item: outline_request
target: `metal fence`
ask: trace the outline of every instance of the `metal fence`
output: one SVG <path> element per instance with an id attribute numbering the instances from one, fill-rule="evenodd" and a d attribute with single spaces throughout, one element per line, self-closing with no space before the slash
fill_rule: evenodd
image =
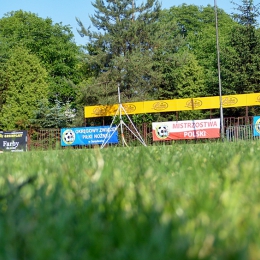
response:
<path id="1" fill-rule="evenodd" d="M 253 125 L 240 125 L 238 126 L 231 126 L 227 127 L 226 132 L 226 140 L 229 141 L 246 140 L 252 140 L 254 139 L 253 132 Z"/>
<path id="2" fill-rule="evenodd" d="M 224 127 L 227 128 L 231 126 L 249 125 L 251 125 L 253 124 L 253 116 L 249 116 L 245 117 L 228 117 L 224 118 Z"/>
<path id="3" fill-rule="evenodd" d="M 32 130 L 28 131 L 28 150 L 42 150 L 65 149 L 89 149 L 94 147 L 92 146 L 83 146 L 61 147 L 60 133 L 60 129 L 40 129 L 38 130 Z M 256 139 L 253 135 L 253 117 L 232 117 L 228 118 L 224 118 L 225 140 L 227 141 L 250 140 Z M 144 142 L 148 145 L 156 145 L 178 143 L 187 143 L 208 142 L 208 139 L 185 140 L 171 141 L 161 141 L 153 142 L 152 135 L 152 124 L 144 123 L 136 126 L 136 130 L 130 125 L 129 127 L 132 131 L 124 130 L 124 136 L 126 143 L 132 146 L 141 145 L 133 133 L 137 130 L 143 138 Z M 119 144 L 115 146 L 121 146 L 121 137 L 119 133 Z M 220 139 L 213 139 L 209 141 L 217 141 Z"/>

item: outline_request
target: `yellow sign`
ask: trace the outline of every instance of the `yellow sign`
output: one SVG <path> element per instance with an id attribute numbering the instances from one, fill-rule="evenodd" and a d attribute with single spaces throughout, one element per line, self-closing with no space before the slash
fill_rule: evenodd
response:
<path id="1" fill-rule="evenodd" d="M 191 110 L 216 109 L 220 107 L 220 99 L 218 95 L 213 97 L 209 97 L 187 98 L 183 99 L 163 100 L 146 101 L 142 102 L 123 103 L 122 105 L 123 107 L 121 111 L 123 116 L 125 113 L 130 114 L 155 113 L 164 112 L 169 112 Z M 222 96 L 222 104 L 223 108 L 237 107 L 250 106 L 260 106 L 260 93 L 252 93 L 248 94 L 230 95 Z M 111 105 L 85 106 L 84 110 L 85 118 L 112 116 L 118 112 L 119 106 L 118 104 Z"/>
<path id="2" fill-rule="evenodd" d="M 169 112 L 173 110 L 174 108 L 174 104 L 173 100 L 156 100 L 152 101 L 147 101 L 143 102 L 144 104 L 144 113 L 152 113 L 165 112 Z M 149 111 L 150 112 L 145 112 L 145 111 Z"/>
<path id="3" fill-rule="evenodd" d="M 260 93 L 253 93 L 251 94 L 247 94 L 247 104 L 250 104 L 252 106 L 256 106 L 260 105 Z"/>

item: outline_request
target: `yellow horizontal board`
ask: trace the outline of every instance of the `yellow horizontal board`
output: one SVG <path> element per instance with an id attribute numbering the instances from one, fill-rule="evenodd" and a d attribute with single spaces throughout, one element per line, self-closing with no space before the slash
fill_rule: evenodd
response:
<path id="1" fill-rule="evenodd" d="M 125 103 L 122 104 L 123 108 L 121 111 L 124 116 L 125 113 L 130 114 L 152 113 L 165 112 L 169 112 L 191 110 L 216 109 L 220 107 L 220 99 L 218 95 L 213 97 L 209 97 L 187 98 L 183 99 L 163 100 L 159 100 L 139 102 Z M 253 93 L 249 94 L 229 95 L 222 96 L 222 104 L 223 108 L 235 107 L 250 106 L 256 106 L 260 105 L 260 93 Z M 114 116 L 118 111 L 118 104 L 103 106 L 105 105 L 93 106 L 88 106 L 84 107 L 84 112 L 85 118 L 101 117 L 110 116 Z"/>
<path id="2" fill-rule="evenodd" d="M 153 113 L 164 112 L 168 112 L 175 111 L 176 109 L 176 100 L 155 100 L 153 101 L 147 101 L 143 102 L 144 104 L 144 113 Z"/>
<path id="3" fill-rule="evenodd" d="M 199 109 L 212 109 L 219 108 L 220 106 L 220 101 L 219 96 L 214 96 L 216 97 L 205 97 L 201 98 L 202 102 L 201 108 L 200 106 Z"/>
<path id="4" fill-rule="evenodd" d="M 115 114 L 118 109 L 118 105 L 111 105 L 103 106 L 105 105 L 100 105 L 98 106 L 85 106 L 84 109 L 85 118 L 101 117 L 105 116 L 109 116 Z"/>
<path id="5" fill-rule="evenodd" d="M 124 113 L 125 115 L 125 111 L 127 114 L 137 114 L 144 113 L 144 102 L 133 102 L 131 103 L 124 103 L 122 104 L 123 108 L 121 111 L 123 115 Z"/>
<path id="6" fill-rule="evenodd" d="M 236 107 L 247 106 L 247 97 L 246 99 L 247 94 L 242 94 L 240 95 L 235 95 L 223 96 L 222 99 L 222 104 L 223 108 Z"/>
<path id="7" fill-rule="evenodd" d="M 89 106 L 85 106 L 84 108 L 84 112 L 85 118 L 102 117 L 115 115 L 118 111 L 118 104 L 113 104 L 115 105 L 109 105 Z M 134 102 L 132 103 L 126 103 L 122 104 L 123 108 L 121 110 L 122 115 L 124 115 L 126 111 L 127 114 L 137 114 L 144 113 L 143 104 L 145 102 Z"/>
<path id="8" fill-rule="evenodd" d="M 184 99 L 177 99 L 176 102 L 176 111 L 179 111 L 192 110 L 201 105 L 197 102 L 198 100 L 196 99 L 186 98 Z"/>
<path id="9" fill-rule="evenodd" d="M 260 93 L 253 93 L 251 94 L 247 94 L 247 104 L 251 104 L 247 106 L 256 106 L 260 105 Z"/>

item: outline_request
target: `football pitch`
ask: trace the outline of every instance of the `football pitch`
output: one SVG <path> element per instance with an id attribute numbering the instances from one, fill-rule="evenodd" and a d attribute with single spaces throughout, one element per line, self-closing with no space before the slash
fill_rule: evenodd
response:
<path id="1" fill-rule="evenodd" d="M 0 259 L 10 260 L 17 259 L 51 260 L 64 259 L 146 260 L 199 259 L 260 259 L 260 176 L 260 142 L 239 142 L 237 143 L 177 144 L 152 147 L 132 147 L 77 150 L 41 151 L 18 153 L 5 153 L 0 155 Z"/>

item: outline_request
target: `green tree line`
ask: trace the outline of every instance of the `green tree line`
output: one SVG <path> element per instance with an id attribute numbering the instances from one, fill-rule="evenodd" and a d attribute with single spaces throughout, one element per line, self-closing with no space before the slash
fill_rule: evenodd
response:
<path id="1" fill-rule="evenodd" d="M 234 14 L 228 14 L 222 9 L 215 10 L 214 6 L 200 6 L 183 4 L 163 10 L 158 0 L 145 0 L 138 6 L 134 0 L 113 1 L 109 0 L 96 0 L 92 3 L 95 8 L 95 13 L 91 18 L 92 28 L 85 25 L 77 18 L 79 34 L 86 39 L 86 45 L 80 46 L 75 43 L 71 26 L 60 23 L 54 24 L 51 18 L 44 19 L 33 13 L 20 10 L 7 13 L 0 20 L 0 129 L 4 130 L 74 126 L 84 126 L 83 106 L 118 103 L 118 86 L 120 90 L 122 102 L 214 96 L 219 95 L 218 69 L 216 45 L 216 23 L 215 19 L 217 10 L 220 56 L 222 91 L 223 95 L 260 92 L 260 36 L 257 21 L 259 14 L 258 6 L 251 0 L 243 0 L 239 3 L 234 3 Z M 137 122 L 156 120 L 171 120 L 176 117 L 171 113 L 162 113 L 149 116 L 140 114 L 134 118 Z M 179 112 L 179 119 L 208 118 L 209 111 Z M 238 116 L 245 115 L 245 108 L 224 110 L 224 116 Z M 254 115 L 260 112 L 257 107 L 251 107 L 247 115 Z M 209 112 L 219 117 L 219 110 Z"/>

